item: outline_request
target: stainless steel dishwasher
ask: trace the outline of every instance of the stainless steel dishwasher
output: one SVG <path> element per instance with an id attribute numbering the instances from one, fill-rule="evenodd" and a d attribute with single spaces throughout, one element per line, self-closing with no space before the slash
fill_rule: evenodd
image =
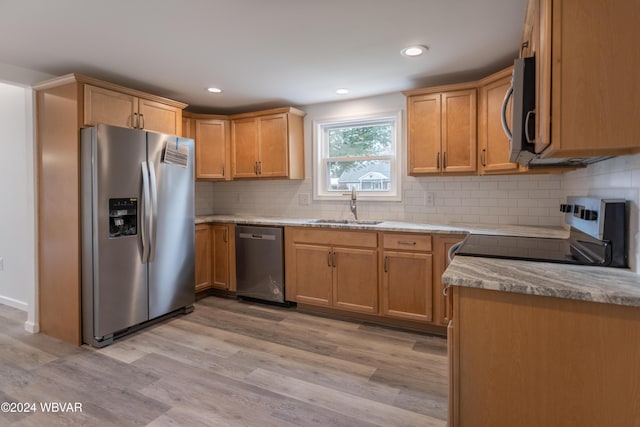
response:
<path id="1" fill-rule="evenodd" d="M 236 226 L 236 296 L 285 304 L 284 292 L 283 227 L 246 226 Z"/>

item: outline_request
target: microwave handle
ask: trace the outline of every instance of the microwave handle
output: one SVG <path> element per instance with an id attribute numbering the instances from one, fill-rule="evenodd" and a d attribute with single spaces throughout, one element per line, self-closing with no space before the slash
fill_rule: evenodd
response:
<path id="1" fill-rule="evenodd" d="M 525 119 L 525 125 L 524 123 L 526 141 L 529 143 L 535 143 L 535 135 L 534 138 L 531 138 L 529 131 L 529 122 L 532 115 L 535 119 L 536 109 L 528 111 L 528 112 Z"/>
<path id="2" fill-rule="evenodd" d="M 507 114 L 507 105 L 509 101 L 513 94 L 513 79 L 512 79 L 510 88 L 508 90 L 503 101 L 501 111 L 501 122 L 503 130 L 510 142 L 512 139 L 512 133 L 507 123 L 506 112 Z"/>

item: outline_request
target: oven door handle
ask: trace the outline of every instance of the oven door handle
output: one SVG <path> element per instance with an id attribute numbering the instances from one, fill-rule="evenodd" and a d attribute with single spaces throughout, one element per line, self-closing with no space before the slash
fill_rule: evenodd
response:
<path id="1" fill-rule="evenodd" d="M 592 242 L 583 240 L 576 240 L 576 242 L 584 246 L 583 250 L 576 245 L 571 244 L 571 248 L 587 260 L 590 264 L 600 266 L 606 266 L 610 264 L 612 260 L 612 251 L 611 242 L 607 240 L 604 240 L 599 243 Z M 604 257 L 593 257 L 589 252 L 587 248 L 589 246 L 595 246 L 602 247 L 604 251 Z"/>

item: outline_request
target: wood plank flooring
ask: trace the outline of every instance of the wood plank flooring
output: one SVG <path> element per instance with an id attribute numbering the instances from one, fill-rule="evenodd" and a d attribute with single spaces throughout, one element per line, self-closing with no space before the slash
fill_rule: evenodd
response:
<path id="1" fill-rule="evenodd" d="M 444 338 L 360 322 L 345 321 L 302 313 L 295 310 L 208 296 L 197 302 L 193 313 L 176 317 L 143 330 L 102 349 L 72 346 L 41 334 L 31 335 L 24 331 L 25 313 L 0 304 L 0 402 L 35 403 L 37 411 L 28 413 L 0 413 L 0 426 L 268 426 L 386 426 L 445 426 L 447 411 L 447 373 L 446 342 Z M 81 402 L 82 412 L 51 413 L 40 409 L 40 402 Z"/>

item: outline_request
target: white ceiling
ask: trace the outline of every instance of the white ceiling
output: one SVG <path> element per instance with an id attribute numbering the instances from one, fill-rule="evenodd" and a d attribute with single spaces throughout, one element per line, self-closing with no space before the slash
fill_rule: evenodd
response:
<path id="1" fill-rule="evenodd" d="M 291 105 L 300 106 L 348 98 L 356 98 L 427 86 L 475 79 L 511 64 L 517 53 L 527 0 L 54 0 L 0 0 L 0 62 L 56 75 L 74 72 L 98 78 L 188 103 L 191 111 L 228 113 Z M 430 49 L 425 56 L 411 59 L 400 55 L 400 49 L 413 44 L 427 45 Z M 225 92 L 213 96 L 205 90 L 210 86 L 220 87 Z M 335 90 L 341 86 L 352 90 L 348 96 L 336 95 Z"/>

